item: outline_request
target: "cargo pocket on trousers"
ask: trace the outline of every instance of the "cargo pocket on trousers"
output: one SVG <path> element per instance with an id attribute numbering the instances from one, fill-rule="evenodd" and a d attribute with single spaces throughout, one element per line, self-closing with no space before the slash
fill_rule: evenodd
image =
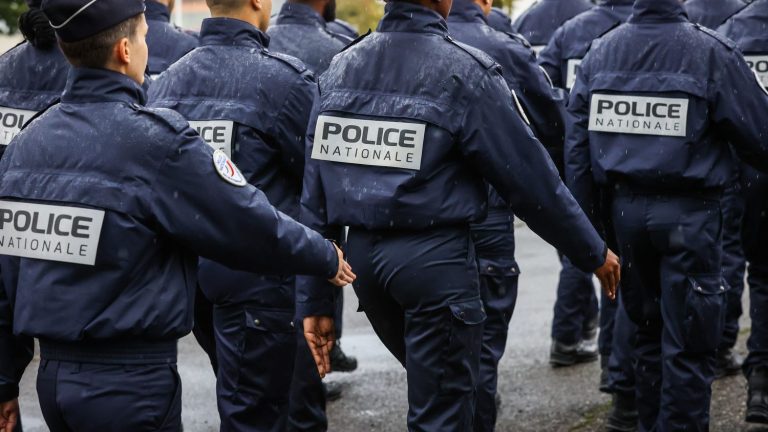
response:
<path id="1" fill-rule="evenodd" d="M 685 350 L 692 352 L 702 352 L 715 351 L 720 341 L 724 327 L 726 308 L 726 293 L 729 288 L 719 273 L 710 275 L 696 275 L 688 277 L 688 287 L 685 300 L 685 313 L 684 326 Z"/>
<path id="2" fill-rule="evenodd" d="M 449 341 L 445 354 L 444 373 L 442 377 L 441 388 L 442 393 L 465 393 L 472 392 L 476 384 L 482 338 L 483 324 L 486 319 L 486 313 L 480 297 L 469 300 L 465 300 L 449 304 L 450 316 Z"/>
<path id="3" fill-rule="evenodd" d="M 294 310 L 246 308 L 245 313 L 245 328 L 244 343 L 237 386 L 237 393 L 248 401 L 254 403 L 262 398 L 282 400 L 287 398 L 289 388 L 293 373 L 293 365 L 295 360 L 296 344 L 294 317 Z"/>
<path id="4" fill-rule="evenodd" d="M 512 290 L 517 291 L 517 283 L 520 273 L 519 265 L 514 260 L 504 261 L 478 258 L 478 268 L 481 281 L 481 289 L 490 291 L 490 294 L 500 297 L 506 296 Z M 485 297 L 486 293 L 480 293 Z"/>

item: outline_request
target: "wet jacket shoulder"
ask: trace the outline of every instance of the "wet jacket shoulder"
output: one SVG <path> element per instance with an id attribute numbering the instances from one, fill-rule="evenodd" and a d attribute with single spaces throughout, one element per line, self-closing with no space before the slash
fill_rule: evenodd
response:
<path id="1" fill-rule="evenodd" d="M 602 186 L 618 182 L 663 190 L 719 189 L 729 180 L 733 162 L 724 137 L 730 140 L 740 156 L 761 169 L 768 167 L 768 145 L 763 138 L 768 132 L 768 127 L 757 113 L 768 110 L 768 99 L 742 56 L 731 41 L 704 27 L 690 23 L 677 0 L 637 0 L 629 21 L 593 43 L 579 70 L 568 108 L 573 118 L 566 140 L 566 177 L 574 192 L 589 212 L 593 211 L 593 181 Z M 639 51 L 627 50 L 627 46 L 641 47 Z"/>
<path id="2" fill-rule="evenodd" d="M 197 46 L 197 39 L 174 26 L 170 22 L 170 13 L 166 6 L 152 0 L 148 0 L 146 4 L 146 17 L 148 26 L 147 43 L 149 50 L 148 71 L 150 76 L 154 77 L 160 74 L 175 62 Z"/>
<path id="3" fill-rule="evenodd" d="M 145 108 L 142 88 L 128 77 L 107 70 L 77 69 L 72 75 L 60 104 L 45 113 L 20 133 L 0 163 L 0 195 L 4 212 L 13 214 L 15 206 L 45 214 L 85 215 L 78 236 L 51 231 L 35 243 L 26 230 L 18 236 L 29 241 L 10 242 L 7 223 L 0 232 L 5 254 L 46 253 L 37 259 L 21 258 L 15 290 L 14 333 L 62 341 L 131 338 L 173 340 L 188 333 L 192 324 L 192 310 L 198 255 L 216 260 L 236 269 L 270 273 L 307 273 L 330 278 L 338 266 L 333 247 L 321 237 L 274 209 L 260 191 L 246 183 L 242 175 L 223 153 L 215 151 L 205 144 L 180 114 L 164 108 Z M 270 253 L 254 253 L 255 245 Z"/>
<path id="4" fill-rule="evenodd" d="M 250 24 L 239 20 L 224 18 L 212 18 L 204 21 L 201 34 L 201 46 L 175 64 L 151 86 L 148 105 L 176 110 L 193 123 L 207 142 L 231 155 L 249 182 L 260 188 L 279 209 L 293 216 L 298 216 L 298 198 L 304 166 L 304 137 L 316 91 L 314 76 L 300 60 L 286 55 L 271 52 L 266 48 L 269 38 Z M 220 127 L 223 135 L 214 132 Z"/>
<path id="5" fill-rule="evenodd" d="M 726 20 L 746 7 L 748 3 L 742 0 L 688 0 L 683 4 L 688 17 L 691 22 L 700 24 L 711 29 L 715 29 L 724 23 Z"/>
<path id="6" fill-rule="evenodd" d="M 493 7 L 491 11 L 487 18 L 488 22 L 488 25 L 498 31 L 505 32 L 513 32 L 512 23 L 510 16 L 505 13 L 501 8 Z"/>
<path id="7" fill-rule="evenodd" d="M 36 48 L 27 42 L 23 42 L 0 56 L 0 120 L 0 155 L 26 122 L 30 120 L 36 113 L 48 107 L 58 99 L 64 89 L 70 67 L 60 50 L 57 46 L 46 50 Z"/>
<path id="8" fill-rule="evenodd" d="M 605 34 L 625 21 L 630 15 L 632 11 L 632 1 L 620 0 L 599 5 L 572 18 L 557 29 L 546 47 L 539 54 L 538 59 L 539 63 L 548 73 L 556 87 L 567 89 L 571 88 L 575 79 L 575 72 L 576 68 L 588 51 L 593 40 Z"/>
<path id="9" fill-rule="evenodd" d="M 768 0 L 756 0 L 748 6 L 732 17 L 722 26 L 717 31 L 735 42 L 739 48 L 747 57 L 748 63 L 759 73 L 757 74 L 768 72 L 768 68 L 763 68 L 755 69 L 756 62 L 749 58 L 751 54 L 768 54 Z"/>
<path id="10" fill-rule="evenodd" d="M 513 22 L 513 30 L 522 35 L 528 40 L 537 52 L 546 46 L 555 30 L 559 27 L 566 21 L 575 16 L 593 7 L 593 4 L 586 0 L 540 0 L 534 4 Z"/>
<path id="11" fill-rule="evenodd" d="M 326 27 L 326 23 L 322 16 L 307 5 L 296 3 L 285 3 L 282 8 L 274 23 L 270 27 L 267 33 L 270 37 L 270 50 L 292 56 L 301 60 L 318 76 L 324 72 L 330 64 L 332 58 L 342 50 L 352 39 L 330 32 Z"/>

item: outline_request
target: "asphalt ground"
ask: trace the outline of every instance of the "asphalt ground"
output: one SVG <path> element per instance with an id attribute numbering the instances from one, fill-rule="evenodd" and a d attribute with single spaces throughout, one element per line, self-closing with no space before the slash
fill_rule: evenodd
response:
<path id="1" fill-rule="evenodd" d="M 522 270 L 518 302 L 511 324 L 506 353 L 500 364 L 499 384 L 502 406 L 497 425 L 497 431 L 521 432 L 532 431 L 602 431 L 610 406 L 610 396 L 598 392 L 599 366 L 598 362 L 553 370 L 548 363 L 552 314 L 559 268 L 555 250 L 526 228 L 517 229 L 517 258 Z M 407 408 L 406 379 L 404 371 L 375 336 L 364 315 L 356 312 L 357 301 L 351 288 L 346 287 L 345 324 L 342 346 L 346 353 L 358 357 L 359 369 L 351 374 L 332 373 L 327 380 L 343 383 L 344 398 L 328 405 L 329 428 L 330 432 L 404 432 Z M 179 368 L 183 383 L 183 422 L 187 432 L 218 431 L 214 377 L 206 357 L 190 335 L 180 342 Z M 746 383 L 741 375 L 718 380 L 713 387 L 711 430 L 725 432 L 748 431 L 768 431 L 768 428 L 751 427 L 743 422 L 746 396 Z M 47 431 L 36 399 L 35 380 L 38 357 L 25 372 L 22 384 L 21 403 L 25 432 Z M 744 344 L 749 331 L 749 320 L 743 316 L 741 334 L 737 349 L 745 354 Z"/>

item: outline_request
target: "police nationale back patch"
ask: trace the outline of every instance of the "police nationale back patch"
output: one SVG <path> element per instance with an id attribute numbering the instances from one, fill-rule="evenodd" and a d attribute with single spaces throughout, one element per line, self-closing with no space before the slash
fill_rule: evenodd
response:
<path id="1" fill-rule="evenodd" d="M 205 120 L 203 121 L 189 121 L 190 127 L 196 130 L 203 140 L 215 150 L 221 150 L 230 158 L 232 158 L 232 147 L 234 127 L 234 122 L 225 120 Z"/>
<path id="2" fill-rule="evenodd" d="M 599 132 L 638 134 L 642 135 L 669 136 L 683 137 L 687 135 L 687 119 L 689 99 L 679 98 L 646 97 L 623 95 L 593 94 L 590 106 L 589 130 Z"/>
<path id="3" fill-rule="evenodd" d="M 420 170 L 426 126 L 425 124 L 354 119 L 322 115 L 318 118 L 312 153 L 312 159 L 353 164 Z"/>
<path id="4" fill-rule="evenodd" d="M 8 145 L 15 136 L 19 133 L 21 128 L 37 113 L 33 111 L 8 108 L 0 106 L 0 145 Z"/>
<path id="5" fill-rule="evenodd" d="M 13 256 L 94 266 L 105 212 L 101 210 L 74 207 L 46 205 L 11 201 L 0 201 L 0 254 Z"/>
<path id="6" fill-rule="evenodd" d="M 757 77 L 758 81 L 765 91 L 768 87 L 768 55 L 749 55 L 744 57 L 745 58 L 749 66 L 753 71 Z"/>
<path id="7" fill-rule="evenodd" d="M 223 151 L 216 149 L 212 156 L 214 166 L 218 174 L 226 181 L 236 186 L 242 187 L 246 185 L 247 183 L 244 177 L 240 171 L 230 159 Z"/>

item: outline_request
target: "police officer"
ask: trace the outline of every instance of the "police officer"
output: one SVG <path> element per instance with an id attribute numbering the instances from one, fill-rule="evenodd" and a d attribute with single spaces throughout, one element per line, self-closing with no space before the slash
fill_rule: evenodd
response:
<path id="1" fill-rule="evenodd" d="M 731 17 L 746 7 L 748 3 L 743 0 L 686 0 L 684 4 L 684 8 L 690 21 L 704 26 L 711 29 L 716 29 Z"/>
<path id="2" fill-rule="evenodd" d="M 408 428 L 414 431 L 471 431 L 485 311 L 480 295 L 478 272 L 469 224 L 485 219 L 487 206 L 486 179 L 522 218 L 545 239 L 555 243 L 585 270 L 595 270 L 609 291 L 618 282 L 617 258 L 609 251 L 560 180 L 547 153 L 528 128 L 497 63 L 480 51 L 453 40 L 445 22 L 453 2 L 440 0 L 399 0 L 390 2 L 377 30 L 335 57 L 330 68 L 319 79 L 321 99 L 309 130 L 309 146 L 302 198 L 302 219 L 328 236 L 349 225 L 347 252 L 350 261 L 362 267 L 355 289 L 363 309 L 380 339 L 407 370 L 409 407 Z M 329 371 L 329 347 L 333 339 L 333 289 L 317 277 L 298 277 L 296 304 L 321 373 Z"/>
<path id="3" fill-rule="evenodd" d="M 584 11 L 590 9 L 594 5 L 587 0 L 540 0 L 534 4 L 515 20 L 512 26 L 514 32 L 521 34 L 531 43 L 535 52 L 538 53 L 548 44 L 549 40 L 557 28 L 561 26 L 564 22 Z"/>
<path id="4" fill-rule="evenodd" d="M 150 93 L 150 106 L 172 109 L 182 114 L 210 145 L 231 155 L 249 183 L 259 188 L 281 212 L 297 218 L 304 163 L 304 136 L 317 90 L 313 74 L 296 58 L 267 51 L 269 39 L 264 32 L 269 24 L 271 1 L 254 2 L 247 0 L 212 1 L 208 2 L 213 18 L 203 20 L 200 38 L 201 47 L 186 56 L 153 83 Z M 296 353 L 296 334 L 294 326 L 294 278 L 288 275 L 262 275 L 232 270 L 214 261 L 202 260 L 198 274 L 201 288 L 205 296 L 215 303 L 213 317 L 216 340 L 217 359 L 220 365 L 217 375 L 218 406 L 222 431 L 284 431 L 287 425 L 289 392 Z M 307 372 L 317 374 L 316 368 L 307 368 Z"/>
<path id="5" fill-rule="evenodd" d="M 512 20 L 502 9 L 497 7 L 492 7 L 491 12 L 487 15 L 486 19 L 489 26 L 498 31 L 508 33 L 514 33 L 512 27 Z"/>
<path id="6" fill-rule="evenodd" d="M 768 324 L 764 312 L 768 304 L 768 255 L 765 251 L 765 245 L 768 240 L 768 182 L 765 176 L 742 163 L 742 193 L 744 198 L 745 208 L 743 223 L 743 239 L 744 251 L 749 264 L 748 278 L 750 293 L 750 304 L 751 330 L 747 345 L 749 353 L 743 365 L 743 369 L 749 384 L 746 421 L 758 423 L 768 423 Z M 718 31 L 733 40 L 744 54 L 748 64 L 759 77 L 764 87 L 768 86 L 768 35 L 765 30 L 768 25 L 768 0 L 756 0 L 726 22 Z"/>
<path id="7" fill-rule="evenodd" d="M 744 289 L 745 259 L 740 239 L 744 205 L 739 179 L 739 168 L 735 167 L 732 178 L 723 195 L 723 252 L 722 256 L 724 276 L 730 287 L 727 297 L 726 321 L 723 335 L 717 353 L 715 371 L 716 377 L 739 374 L 743 358 L 733 350 L 737 340 L 739 331 L 739 319 L 742 314 L 742 297 Z M 747 3 L 741 0 L 690 0 L 683 4 L 690 21 L 714 30 L 732 16 L 746 7 Z"/>
<path id="8" fill-rule="evenodd" d="M 480 275 L 480 291 L 487 317 L 483 327 L 480 369 L 478 377 L 477 399 L 475 417 L 475 431 L 493 431 L 496 418 L 496 394 L 498 376 L 497 367 L 506 346 L 509 321 L 514 310 L 518 287 L 519 267 L 514 257 L 515 243 L 513 227 L 514 216 L 508 206 L 495 191 L 490 189 L 488 218 L 471 226 L 472 239 L 478 259 L 478 268 Z M 562 115 L 564 97 L 555 94 L 545 74 L 537 65 L 534 54 L 525 40 L 518 35 L 501 33 L 490 27 L 486 21 L 491 12 L 492 1 L 488 0 L 454 0 L 448 20 L 450 34 L 459 41 L 479 49 L 492 56 L 503 68 L 505 81 L 522 107 L 535 134 L 554 155 L 562 155 L 563 150 L 564 122 Z"/>
<path id="9" fill-rule="evenodd" d="M 197 46 L 197 39 L 174 26 L 170 22 L 170 14 L 173 8 L 175 0 L 146 0 L 146 18 L 149 29 L 147 36 L 147 42 L 149 49 L 148 74 L 154 79 L 179 59 Z"/>
<path id="10" fill-rule="evenodd" d="M 181 116 L 169 110 L 145 108 L 142 86 L 147 59 L 143 0 L 44 0 L 42 8 L 56 30 L 61 48 L 73 66 L 61 104 L 49 109 L 17 136 L 0 163 L 0 252 L 13 260 L 2 267 L 4 285 L 0 317 L 13 316 L 13 322 L 0 321 L 0 332 L 39 338 L 41 358 L 37 387 L 42 411 L 50 431 L 176 431 L 180 429 L 181 388 L 176 368 L 176 342 L 191 330 L 198 255 L 221 262 L 235 269 L 286 273 L 301 272 L 330 278 L 339 286 L 355 278 L 336 247 L 325 239 L 271 207 L 263 193 L 249 184 L 224 152 L 211 149 Z M 14 351 L 2 351 L 0 365 L 7 365 Z"/>
<path id="11" fill-rule="evenodd" d="M 329 31 L 326 22 L 335 20 L 335 0 L 288 0 L 281 9 L 274 24 L 270 26 L 268 33 L 271 39 L 270 45 L 272 50 L 299 58 L 318 76 L 324 72 L 330 64 L 332 58 L 337 54 L 352 40 L 348 37 Z"/>
<path id="12" fill-rule="evenodd" d="M 353 40 L 359 37 L 359 33 L 352 24 L 338 18 L 326 22 L 326 27 L 330 32 L 345 36 L 351 40 Z"/>
<path id="13" fill-rule="evenodd" d="M 0 157 L 10 142 L 19 132 L 23 125 L 29 121 L 36 113 L 48 107 L 59 98 L 65 86 L 69 65 L 56 44 L 56 37 L 53 29 L 40 9 L 41 0 L 27 0 L 29 10 L 20 16 L 19 27 L 26 40 L 0 56 L 0 111 Z"/>
<path id="14" fill-rule="evenodd" d="M 732 171 L 731 149 L 721 138 L 730 136 L 740 157 L 752 164 L 768 170 L 768 126 L 761 118 L 768 108 L 768 99 L 735 45 L 707 28 L 690 24 L 678 0 L 636 0 L 630 21 L 595 41 L 580 67 L 567 109 L 575 117 L 566 140 L 566 177 L 576 197 L 587 211 L 595 215 L 600 209 L 594 190 L 598 186 L 612 191 L 611 207 L 612 221 L 622 254 L 622 300 L 630 317 L 638 325 L 635 347 L 637 400 L 641 430 L 707 430 L 715 354 L 724 325 L 726 285 L 721 272 L 721 196 Z"/>

